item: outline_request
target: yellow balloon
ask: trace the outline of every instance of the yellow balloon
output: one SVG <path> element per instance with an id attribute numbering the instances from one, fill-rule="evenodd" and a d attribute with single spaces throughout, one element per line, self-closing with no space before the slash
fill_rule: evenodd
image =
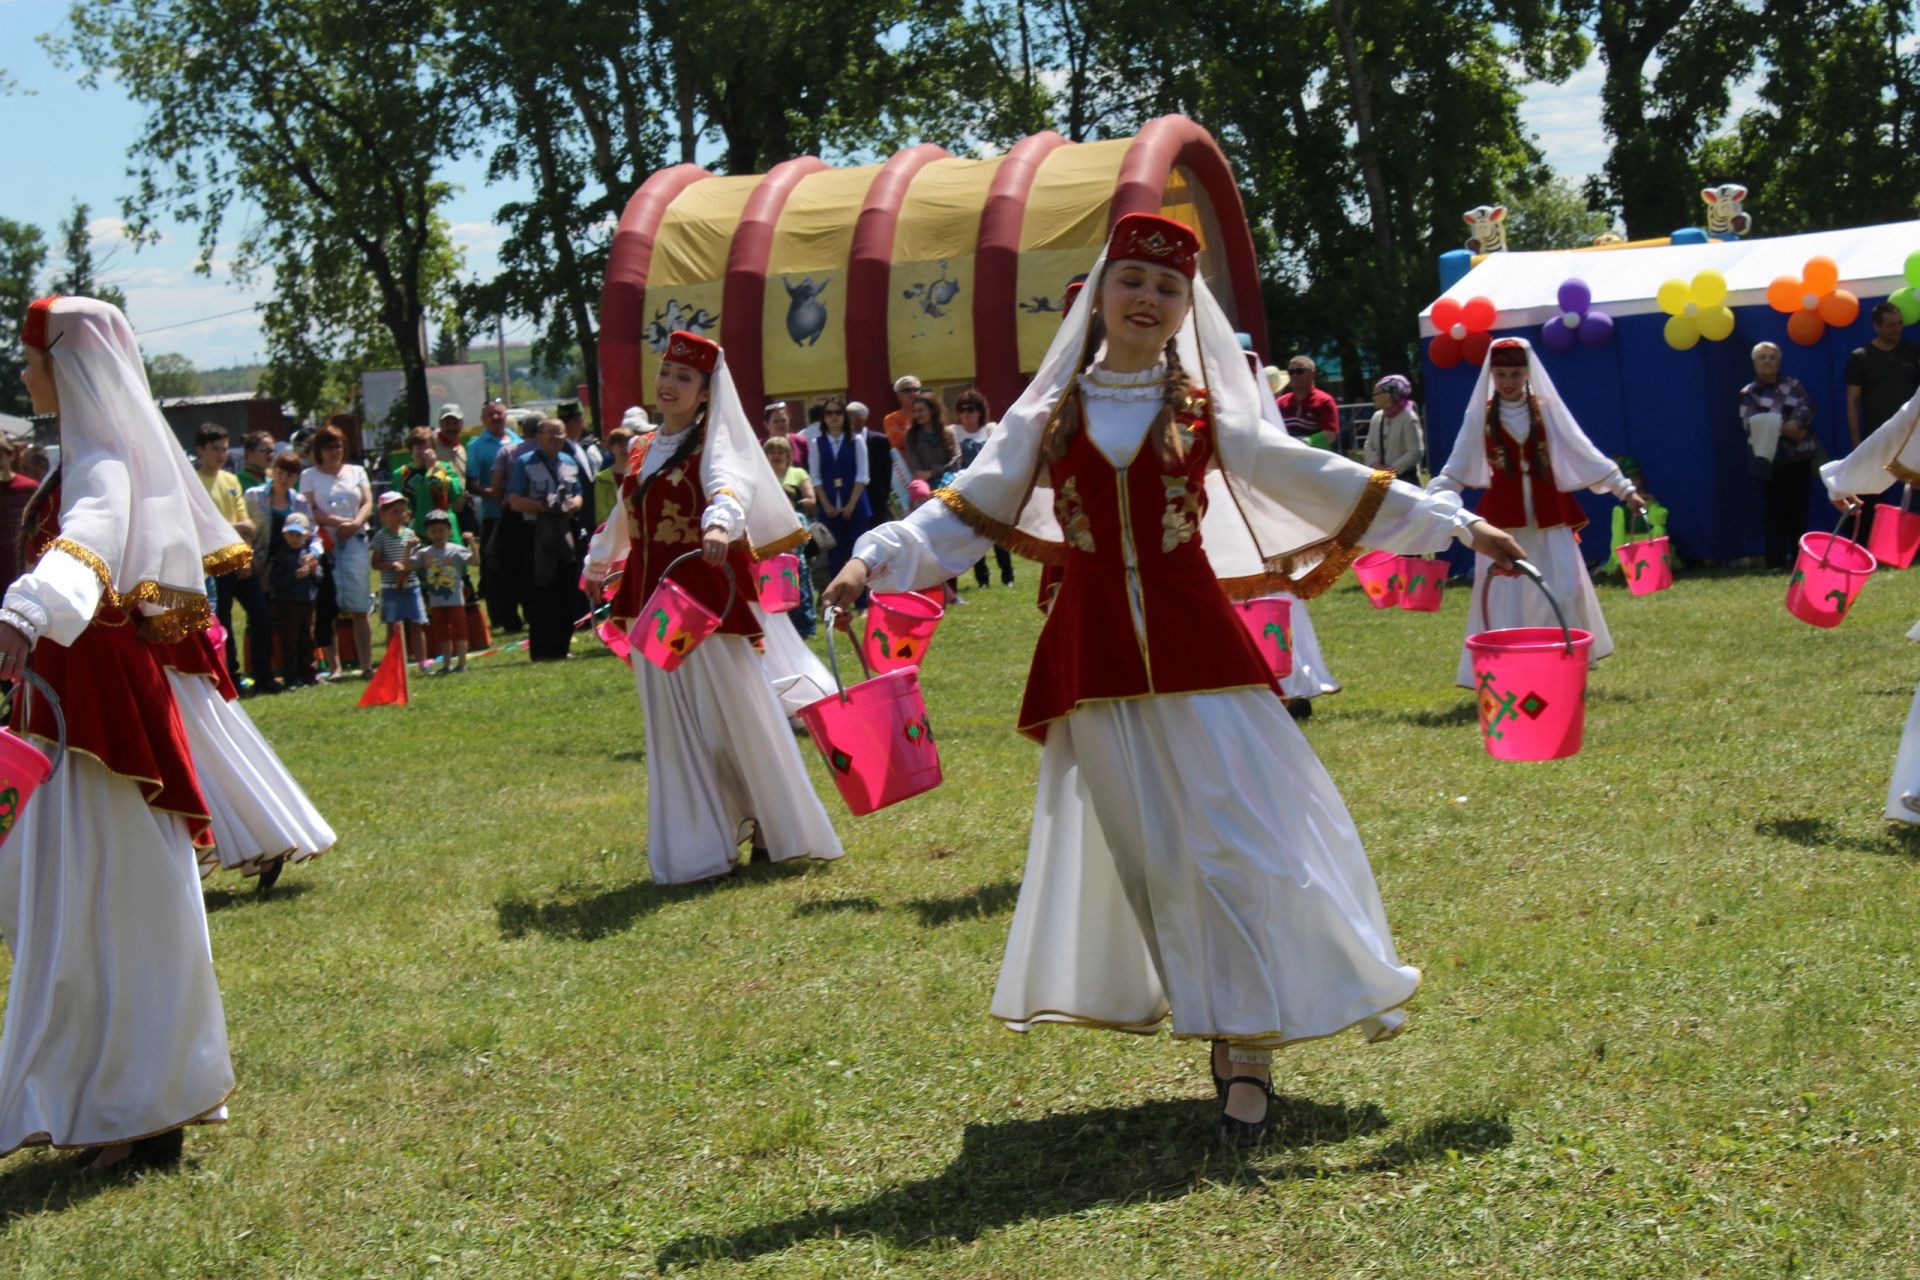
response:
<path id="1" fill-rule="evenodd" d="M 1735 324 L 1735 316 L 1731 309 L 1723 305 L 1704 308 L 1695 319 L 1701 336 L 1716 342 L 1723 341 L 1732 334 Z"/>
<path id="2" fill-rule="evenodd" d="M 1724 303 L 1728 292 L 1727 280 L 1719 271 L 1708 269 L 1700 272 L 1694 277 L 1689 292 L 1690 300 L 1703 309 L 1717 307 Z"/>
<path id="3" fill-rule="evenodd" d="M 1670 315 L 1679 316 L 1684 310 L 1690 298 L 1687 282 L 1679 279 L 1672 279 L 1665 282 L 1659 287 L 1656 300 L 1661 309 Z"/>
<path id="4" fill-rule="evenodd" d="M 1684 315 L 1673 315 L 1666 322 L 1664 328 L 1664 337 L 1669 346 L 1676 350 L 1687 350 L 1696 345 L 1700 337 L 1700 330 L 1695 318 Z"/>

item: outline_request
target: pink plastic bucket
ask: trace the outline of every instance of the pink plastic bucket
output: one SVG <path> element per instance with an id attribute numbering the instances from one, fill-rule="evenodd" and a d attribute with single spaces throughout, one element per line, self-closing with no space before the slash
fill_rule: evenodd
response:
<path id="1" fill-rule="evenodd" d="M 1879 564 L 1904 569 L 1911 566 L 1920 547 L 1920 515 L 1906 509 L 1906 502 L 1910 500 L 1911 490 L 1903 492 L 1902 506 L 1882 505 L 1875 507 L 1868 542 L 1868 549 Z"/>
<path id="2" fill-rule="evenodd" d="M 728 582 L 728 597 L 720 615 L 703 605 L 669 576 L 676 566 L 702 553 L 690 552 L 678 557 L 667 566 L 655 589 L 643 606 L 628 635 L 630 646 L 660 670 L 670 672 L 676 669 L 696 646 L 719 627 L 723 613 L 732 606 L 736 586 L 731 566 L 723 563 Z"/>
<path id="3" fill-rule="evenodd" d="M 1623 543 L 1617 552 L 1630 592 L 1637 596 L 1651 594 L 1668 589 L 1673 583 L 1668 537 L 1661 537 Z"/>
<path id="4" fill-rule="evenodd" d="M 871 596 L 866 628 L 864 662 L 875 672 L 883 673 L 919 665 L 944 614 L 943 607 L 919 593 L 876 593 Z"/>
<path id="5" fill-rule="evenodd" d="M 1565 626 L 1563 610 L 1534 568 L 1523 561 L 1517 564 L 1545 591 L 1562 626 L 1501 629 L 1468 636 L 1465 643 L 1471 657 L 1477 691 L 1480 729 L 1487 752 L 1499 760 L 1547 760 L 1569 757 L 1580 751 L 1584 725 L 1584 700 L 1593 634 Z"/>
<path id="6" fill-rule="evenodd" d="M 55 755 L 50 759 L 27 739 L 8 728 L 0 728 L 0 843 L 10 833 L 37 788 L 45 782 L 63 759 L 66 747 L 66 726 L 58 698 L 44 681 L 30 670 L 25 670 L 21 677 L 47 699 L 54 715 L 57 733 Z"/>
<path id="7" fill-rule="evenodd" d="M 1877 563 L 1872 553 L 1857 543 L 1833 533 L 1814 532 L 1804 535 L 1785 599 L 1786 608 L 1794 616 L 1816 627 L 1831 628 L 1840 625 Z"/>
<path id="8" fill-rule="evenodd" d="M 848 689 L 839 682 L 832 617 L 826 620 L 829 659 L 839 691 L 800 710 L 801 719 L 825 761 L 843 799 L 854 816 L 864 816 L 939 786 L 943 774 L 915 669 L 901 669 L 874 676 Z"/>
<path id="9" fill-rule="evenodd" d="M 759 562 L 754 567 L 758 601 L 762 609 L 769 614 L 789 612 L 799 607 L 802 600 L 801 563 L 797 555 L 781 554 Z"/>
<path id="10" fill-rule="evenodd" d="M 1403 572 L 1403 557 L 1385 551 L 1372 551 L 1362 555 L 1353 562 L 1353 569 L 1374 608 L 1394 608 L 1399 602 L 1404 583 Z"/>
<path id="11" fill-rule="evenodd" d="M 1422 612 L 1438 612 L 1443 606 L 1447 566 L 1444 561 L 1414 556 L 1401 557 L 1401 574 L 1404 584 L 1399 603 L 1402 610 Z"/>
<path id="12" fill-rule="evenodd" d="M 1290 601 L 1276 599 L 1257 599 L 1235 603 L 1235 609 L 1275 677 L 1286 677 L 1292 672 L 1290 613 Z"/>
<path id="13" fill-rule="evenodd" d="M 609 649 L 617 657 L 630 668 L 632 664 L 631 653 L 631 644 L 628 634 L 612 621 L 601 621 L 596 628 L 596 634 Z"/>

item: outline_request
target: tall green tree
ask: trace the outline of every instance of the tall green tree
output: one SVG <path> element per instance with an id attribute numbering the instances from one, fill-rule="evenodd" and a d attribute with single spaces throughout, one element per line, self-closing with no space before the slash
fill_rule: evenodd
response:
<path id="1" fill-rule="evenodd" d="M 273 300 L 262 310 L 270 352 L 309 358 L 326 336 L 345 336 L 361 347 L 374 346 L 376 328 L 405 374 L 409 416 L 424 423 L 430 413 L 420 323 L 450 280 L 436 274 L 438 212 L 450 189 L 435 177 L 436 165 L 470 146 L 475 124 L 470 104 L 445 88 L 451 34 L 445 7 L 434 0 L 303 0 L 302 4 L 264 5 L 255 0 L 77 0 L 66 35 L 52 42 L 56 55 L 79 60 L 91 81 L 107 74 L 148 113 L 145 128 L 131 150 L 135 187 L 125 213 L 138 233 L 164 211 L 199 228 L 203 270 L 221 250 L 223 230 L 241 224 L 231 263 L 238 278 L 272 275 Z"/>
<path id="2" fill-rule="evenodd" d="M 24 416 L 32 408 L 21 380 L 23 362 L 18 332 L 28 307 L 39 294 L 36 287 L 48 253 L 39 227 L 0 217 L 0 412 Z"/>
<path id="3" fill-rule="evenodd" d="M 95 254 L 90 225 L 90 209 L 86 204 L 76 201 L 60 230 L 63 247 L 63 264 L 50 283 L 49 291 L 65 295 L 97 298 L 125 310 L 126 298 L 123 291 L 101 278 L 102 257 Z"/>
<path id="4" fill-rule="evenodd" d="M 1761 53 L 1766 69 L 1758 93 L 1761 106 L 1744 114 L 1731 134 L 1709 141 L 1703 149 L 1700 174 L 1704 182 L 1745 182 L 1760 234 L 1780 234 L 1909 219 L 1920 213 L 1920 54 L 1914 39 L 1920 7 L 1910 2 L 1839 0 L 1769 0 L 1762 27 L 1766 36 Z"/>

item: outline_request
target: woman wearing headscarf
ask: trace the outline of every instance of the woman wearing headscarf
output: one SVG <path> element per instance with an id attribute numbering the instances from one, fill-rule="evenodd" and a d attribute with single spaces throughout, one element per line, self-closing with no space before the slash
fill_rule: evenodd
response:
<path id="1" fill-rule="evenodd" d="M 151 397 L 134 335 L 118 308 L 94 299 L 55 297 L 33 303 L 22 328 L 27 386 L 36 410 L 57 414 L 63 460 L 27 509 L 24 536 L 30 569 L 9 588 L 0 607 L 0 679 L 18 680 L 29 663 L 61 699 L 68 750 L 59 766 L 26 805 L 0 847 L 0 928 L 14 957 L 0 1050 L 0 1153 L 35 1144 L 85 1149 L 80 1160 L 91 1170 L 154 1168 L 179 1160 L 183 1125 L 221 1122 L 234 1080 L 196 867 L 194 840 L 210 822 L 158 647 L 209 626 L 206 574 L 243 569 L 251 555 L 233 527 L 217 515 Z M 60 734 L 50 704 L 35 697 L 15 728 L 46 744 Z"/>
<path id="2" fill-rule="evenodd" d="M 670 337 L 654 384 L 660 426 L 632 442 L 616 508 L 589 546 L 586 574 L 595 583 L 625 564 L 610 615 L 627 630 L 670 567 L 687 555 L 695 558 L 672 568 L 673 580 L 722 618 L 719 629 L 692 649 L 678 669 L 666 673 L 639 656 L 631 665 L 643 708 L 648 774 L 648 855 L 654 881 L 665 884 L 715 879 L 736 869 L 739 843 L 751 838 L 755 857 L 834 859 L 843 854 L 752 643 L 763 631 L 754 603 L 752 562 L 789 550 L 808 536 L 753 434 L 717 343 L 677 330 Z"/>
<path id="3" fill-rule="evenodd" d="M 1457 494 L 1468 488 L 1485 489 L 1475 512 L 1511 532 L 1565 610 L 1568 625 L 1594 635 L 1589 657 L 1594 664 L 1611 654 L 1614 646 L 1575 535 L 1588 521 L 1573 494 L 1580 489 L 1609 493 L 1638 513 L 1646 503 L 1612 460 L 1593 445 L 1560 397 L 1527 340 L 1503 337 L 1490 346 L 1448 462 L 1428 483 L 1431 492 Z M 1495 573 L 1486 557 L 1478 557 L 1465 635 L 1498 629 L 1559 626 L 1553 608 L 1534 582 Z M 1476 688 L 1472 658 L 1462 645 L 1456 681 L 1467 689 Z"/>
<path id="4" fill-rule="evenodd" d="M 1377 381 L 1373 395 L 1377 410 L 1373 416 L 1364 448 L 1364 460 L 1371 468 L 1393 471 L 1402 482 L 1418 484 L 1424 444 L 1419 417 L 1411 401 L 1412 387 L 1407 377 L 1390 373 Z"/>
<path id="5" fill-rule="evenodd" d="M 827 594 L 842 609 L 868 585 L 890 591 L 928 586 L 971 564 L 995 541 L 1063 568 L 1060 589 L 1041 631 L 1018 724 L 1044 744 L 1028 859 L 992 1012 L 1014 1031 L 1054 1022 L 1150 1033 L 1171 1016 L 1175 1038 L 1211 1040 L 1222 1137 L 1238 1145 L 1261 1141 L 1270 1129 L 1272 1050 L 1354 1028 L 1373 1041 L 1396 1034 L 1421 976 L 1397 955 L 1365 850 L 1333 782 L 1282 707 L 1266 663 L 1231 608 L 1229 592 L 1250 598 L 1284 588 L 1309 597 L 1336 580 L 1364 543 L 1402 552 L 1443 546 L 1456 532 L 1497 559 L 1518 553 L 1511 539 L 1460 511 L 1456 496 L 1428 496 L 1334 454 L 1295 442 L 1263 415 L 1261 389 L 1224 314 L 1197 273 L 1198 239 L 1188 226 L 1153 214 L 1122 216 L 1035 377 L 974 464 L 908 519 L 869 532 Z"/>

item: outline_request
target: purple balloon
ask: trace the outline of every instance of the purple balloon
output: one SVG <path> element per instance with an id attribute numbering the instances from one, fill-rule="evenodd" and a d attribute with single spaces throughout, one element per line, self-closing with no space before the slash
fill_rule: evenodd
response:
<path id="1" fill-rule="evenodd" d="M 1557 298 L 1562 311 L 1583 315 L 1587 313 L 1592 301 L 1590 287 L 1580 278 L 1568 278 L 1559 288 Z"/>
<path id="2" fill-rule="evenodd" d="M 1589 311 L 1582 320 L 1578 328 L 1579 340 L 1589 346 L 1596 347 L 1605 345 L 1612 340 L 1614 332 L 1614 323 L 1610 315 L 1601 311 Z"/>
<path id="3" fill-rule="evenodd" d="M 1542 346 L 1552 353 L 1564 354 L 1573 350 L 1577 344 L 1576 330 L 1567 327 L 1558 314 L 1542 324 L 1540 334 Z"/>

